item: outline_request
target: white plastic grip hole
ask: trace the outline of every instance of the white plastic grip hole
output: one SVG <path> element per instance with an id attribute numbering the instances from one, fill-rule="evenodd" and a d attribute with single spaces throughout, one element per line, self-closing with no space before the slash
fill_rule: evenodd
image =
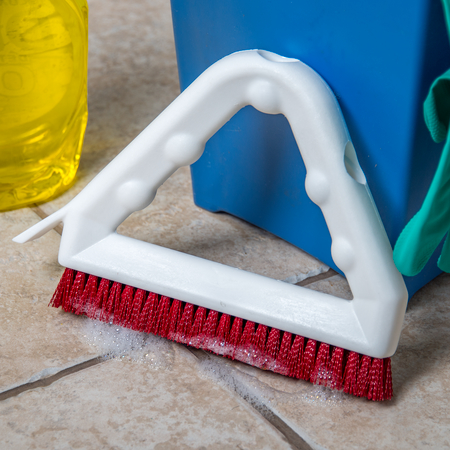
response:
<path id="1" fill-rule="evenodd" d="M 367 183 L 365 176 L 359 164 L 355 150 L 353 145 L 351 141 L 348 141 L 345 148 L 344 157 L 344 162 L 346 169 L 347 173 L 357 182 L 364 185 Z"/>
<path id="2" fill-rule="evenodd" d="M 300 60 L 293 58 L 284 57 L 275 53 L 264 50 L 258 50 L 257 52 L 260 56 L 269 61 L 278 63 L 297 62 Z"/>

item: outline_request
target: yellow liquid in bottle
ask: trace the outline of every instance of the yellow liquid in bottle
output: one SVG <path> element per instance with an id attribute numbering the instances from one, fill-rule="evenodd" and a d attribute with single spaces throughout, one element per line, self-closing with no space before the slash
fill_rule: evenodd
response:
<path id="1" fill-rule="evenodd" d="M 15 209 L 32 203 L 45 201 L 61 193 L 71 185 L 77 171 L 87 120 L 87 15 L 88 9 L 86 0 L 0 0 L 0 211 Z"/>

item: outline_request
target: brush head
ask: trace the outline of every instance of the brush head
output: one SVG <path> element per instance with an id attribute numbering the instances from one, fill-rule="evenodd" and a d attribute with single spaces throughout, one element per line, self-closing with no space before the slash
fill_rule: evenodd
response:
<path id="1" fill-rule="evenodd" d="M 160 295 L 66 268 L 49 305 L 68 312 L 87 315 L 90 319 L 96 319 L 142 332 L 151 333 L 181 343 L 198 348 L 266 370 L 321 385 L 374 401 L 389 400 L 393 396 L 390 358 L 379 359 L 349 351 L 310 339 L 236 317 Z"/>

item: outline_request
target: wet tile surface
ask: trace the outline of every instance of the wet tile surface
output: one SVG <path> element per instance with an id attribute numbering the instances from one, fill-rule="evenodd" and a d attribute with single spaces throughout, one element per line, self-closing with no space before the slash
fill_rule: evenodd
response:
<path id="1" fill-rule="evenodd" d="M 56 232 L 52 231 L 37 241 L 24 245 L 13 243 L 11 239 L 38 221 L 36 214 L 29 209 L 0 213 L 1 245 L 2 253 L 0 259 L 0 392 L 16 385 L 31 381 L 92 357 L 95 353 L 79 335 L 79 319 L 47 306 L 63 271 L 57 260 L 60 237 Z"/>
<path id="2" fill-rule="evenodd" d="M 290 449 L 281 435 L 250 406 L 237 395 L 232 395 L 208 378 L 200 377 L 192 356 L 179 354 L 187 351 L 179 347 L 166 352 L 164 369 L 156 369 L 144 363 L 136 363 L 119 360 L 111 360 L 69 376 L 44 389 L 37 389 L 0 403 L 0 434 L 2 438 L 2 449 L 37 448 L 68 449 L 77 448 L 118 449 L 188 449 Z"/>
<path id="3" fill-rule="evenodd" d="M 450 397 L 450 329 L 448 325 L 450 318 L 450 305 L 447 300 L 450 290 L 450 275 L 443 274 L 416 293 L 409 304 L 398 349 L 392 360 L 394 399 L 388 402 L 377 403 L 354 397 L 305 382 L 294 380 L 269 372 L 258 370 L 240 363 L 226 361 L 214 356 L 205 356 L 228 381 L 232 385 L 239 383 L 252 387 L 252 395 L 263 403 L 270 402 L 272 408 L 304 438 L 314 449 L 316 445 L 329 449 L 412 449 L 430 448 L 437 449 L 450 448 L 450 418 L 448 406 Z M 315 289 L 345 297 L 350 294 L 344 278 L 337 276 L 313 284 Z"/>

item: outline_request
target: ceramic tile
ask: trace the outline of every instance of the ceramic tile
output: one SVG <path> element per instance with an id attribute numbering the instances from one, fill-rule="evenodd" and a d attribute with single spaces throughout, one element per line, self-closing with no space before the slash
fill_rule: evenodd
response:
<path id="1" fill-rule="evenodd" d="M 79 318 L 47 307 L 63 270 L 56 261 L 60 237 L 54 230 L 36 241 L 22 245 L 12 242 L 12 238 L 34 224 L 40 219 L 29 208 L 0 214 L 1 243 L 0 270 L 0 392 L 14 386 L 39 378 L 55 371 L 83 361 L 92 358 L 94 353 L 91 347 L 79 337 Z"/>
<path id="2" fill-rule="evenodd" d="M 0 434 L 2 438 L 2 449 L 34 448 L 70 449 L 75 448 L 118 449 L 130 448 L 137 449 L 287 449 L 291 448 L 277 430 L 273 428 L 250 406 L 236 395 L 231 394 L 209 379 L 200 377 L 194 360 L 180 354 L 183 349 L 178 346 L 165 357 L 171 359 L 169 366 L 162 370 L 156 369 L 146 364 L 119 360 L 110 360 L 62 379 L 48 387 L 26 392 L 17 397 L 0 402 Z"/>
<path id="3" fill-rule="evenodd" d="M 450 448 L 450 417 L 448 413 L 448 405 L 450 401 L 450 330 L 448 326 L 450 318 L 450 306 L 448 302 L 448 293 L 450 289 L 450 275 L 445 274 L 440 276 L 415 294 L 409 304 L 398 349 L 392 360 L 394 388 L 394 399 L 387 402 L 373 402 L 326 389 L 303 381 L 296 380 L 217 357 L 207 356 L 216 371 L 232 385 L 237 385 L 237 380 L 248 387 L 258 401 L 267 404 L 287 423 L 314 448 L 339 449 L 419 449 L 424 448 L 437 449 Z M 332 286 L 335 291 L 345 294 L 345 280 L 335 277 L 319 282 L 326 292 Z"/>

